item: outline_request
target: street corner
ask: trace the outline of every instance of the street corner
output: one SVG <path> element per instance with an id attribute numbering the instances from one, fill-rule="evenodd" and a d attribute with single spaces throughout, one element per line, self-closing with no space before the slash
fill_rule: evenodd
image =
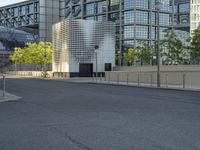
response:
<path id="1" fill-rule="evenodd" d="M 3 97 L 3 93 L 4 92 L 0 91 L 0 103 L 9 101 L 13 101 L 18 100 L 22 97 L 19 97 L 17 96 L 6 92 L 4 96 Z"/>

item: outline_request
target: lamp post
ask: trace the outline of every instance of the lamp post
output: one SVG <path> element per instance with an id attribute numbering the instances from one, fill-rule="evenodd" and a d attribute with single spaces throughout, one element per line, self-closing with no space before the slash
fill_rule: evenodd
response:
<path id="1" fill-rule="evenodd" d="M 44 44 L 44 67 L 43 65 L 44 78 L 46 78 L 46 60 L 47 62 L 46 53 L 46 39 L 45 37 Z"/>
<path id="2" fill-rule="evenodd" d="M 96 81 L 97 83 L 98 71 L 98 67 L 97 69 L 98 65 L 98 61 L 97 58 L 98 60 L 97 54 L 99 49 L 99 45 L 95 45 L 95 49 L 96 63 Z"/>
<path id="3" fill-rule="evenodd" d="M 159 89 L 160 85 L 160 3 L 161 5 L 160 0 L 157 0 L 156 4 L 157 14 L 157 52 L 156 50 L 157 60 L 156 58 L 157 62 L 157 86 Z"/>

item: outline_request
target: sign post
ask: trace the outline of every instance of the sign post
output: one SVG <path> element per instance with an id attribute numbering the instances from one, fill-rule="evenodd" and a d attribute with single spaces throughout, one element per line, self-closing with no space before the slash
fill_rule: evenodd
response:
<path id="1" fill-rule="evenodd" d="M 97 59 L 97 54 L 99 50 L 99 45 L 95 45 L 95 49 L 96 61 L 96 82 L 97 84 L 98 71 L 98 59 L 97 61 L 98 57 Z"/>

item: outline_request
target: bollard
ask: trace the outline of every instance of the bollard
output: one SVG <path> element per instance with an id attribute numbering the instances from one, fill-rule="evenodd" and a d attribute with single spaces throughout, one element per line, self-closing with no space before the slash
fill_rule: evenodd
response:
<path id="1" fill-rule="evenodd" d="M 168 74 L 165 75 L 166 83 L 166 89 L 168 86 Z"/>
<path id="2" fill-rule="evenodd" d="M 92 82 L 94 82 L 94 73 L 92 73 Z"/>
<path id="3" fill-rule="evenodd" d="M 127 87 L 129 84 L 129 73 L 127 71 Z"/>
<path id="4" fill-rule="evenodd" d="M 110 84 L 110 71 L 108 74 L 108 84 Z"/>
<path id="5" fill-rule="evenodd" d="M 138 72 L 138 86 L 140 86 L 140 74 Z"/>
<path id="6" fill-rule="evenodd" d="M 117 84 L 119 84 L 119 73 L 117 73 Z"/>
<path id="7" fill-rule="evenodd" d="M 183 88 L 185 88 L 185 77 L 186 77 L 184 72 L 183 77 Z"/>
<path id="8" fill-rule="evenodd" d="M 153 75 L 151 73 L 151 87 L 153 87 Z"/>
<path id="9" fill-rule="evenodd" d="M 102 79 L 103 75 L 102 74 L 104 73 L 100 73 L 100 82 L 102 82 Z"/>
<path id="10" fill-rule="evenodd" d="M 5 97 L 5 88 L 6 84 L 5 79 L 5 75 L 3 75 L 3 97 Z"/>

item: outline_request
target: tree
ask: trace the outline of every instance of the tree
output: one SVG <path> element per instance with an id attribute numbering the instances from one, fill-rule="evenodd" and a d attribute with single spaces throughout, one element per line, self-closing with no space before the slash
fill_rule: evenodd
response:
<path id="1" fill-rule="evenodd" d="M 165 63 L 175 64 L 173 63 L 175 63 L 179 64 L 183 62 L 184 56 L 185 55 L 184 50 L 184 46 L 182 42 L 176 35 L 172 30 L 168 30 L 161 43 L 162 47 L 162 51 L 161 55 L 165 57 Z"/>
<path id="2" fill-rule="evenodd" d="M 138 54 L 137 51 L 137 49 L 133 48 L 129 48 L 128 51 L 128 53 L 124 56 L 126 61 L 131 65 L 134 65 L 134 61 L 136 58 Z"/>
<path id="3" fill-rule="evenodd" d="M 44 53 L 46 49 L 47 63 L 47 64 L 51 64 L 52 62 L 52 44 L 48 42 L 40 42 L 38 43 L 29 43 L 23 48 L 15 48 L 15 50 L 13 54 L 9 57 L 11 61 L 16 62 L 18 64 L 43 64 L 44 62 Z"/>
<path id="4" fill-rule="evenodd" d="M 193 61 L 193 63 L 197 63 L 200 64 L 200 27 L 199 27 L 193 31 L 190 42 L 190 54 L 191 58 Z"/>
<path id="5" fill-rule="evenodd" d="M 139 60 L 140 59 L 141 63 L 141 67 L 143 64 L 150 64 L 151 59 L 152 59 L 153 54 L 152 50 L 153 52 L 153 48 L 150 44 L 149 46 L 149 43 L 142 41 L 144 42 L 141 42 L 139 46 L 136 48 L 140 51 L 139 52 L 137 56 Z"/>

